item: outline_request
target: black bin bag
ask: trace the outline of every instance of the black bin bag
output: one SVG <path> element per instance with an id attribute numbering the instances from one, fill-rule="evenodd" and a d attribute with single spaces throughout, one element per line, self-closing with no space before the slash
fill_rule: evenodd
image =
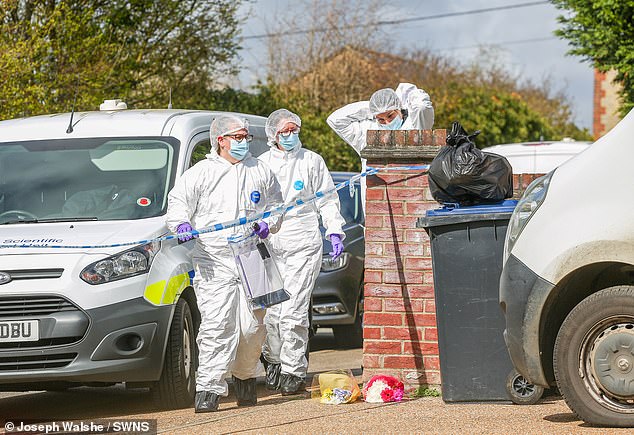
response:
<path id="1" fill-rule="evenodd" d="M 447 145 L 443 146 L 431 163 L 428 174 L 429 186 L 433 199 L 442 204 L 457 204 L 464 206 L 499 202 L 513 195 L 512 167 L 505 157 L 481 151 L 472 141 L 480 132 L 469 135 L 458 122 L 453 122 L 451 131 L 446 140 Z"/>

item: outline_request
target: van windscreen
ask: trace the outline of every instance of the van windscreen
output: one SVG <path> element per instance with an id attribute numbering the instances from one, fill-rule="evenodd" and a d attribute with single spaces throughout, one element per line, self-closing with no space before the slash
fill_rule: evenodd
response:
<path id="1" fill-rule="evenodd" d="M 175 177 L 179 142 L 172 137 L 135 137 L 131 138 L 96 138 L 0 143 L 0 224 L 31 222 L 58 222 L 78 220 L 126 220 L 147 218 L 163 214 L 167 206 L 167 195 Z"/>

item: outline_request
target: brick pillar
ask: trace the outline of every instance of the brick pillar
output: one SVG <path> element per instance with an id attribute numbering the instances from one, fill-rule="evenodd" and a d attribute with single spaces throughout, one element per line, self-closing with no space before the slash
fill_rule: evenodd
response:
<path id="1" fill-rule="evenodd" d="M 602 73 L 595 69 L 594 80 L 593 115 L 593 134 L 595 141 L 614 127 L 620 121 L 621 117 L 619 114 L 620 99 L 620 92 L 623 86 L 614 82 L 617 73 L 613 70 L 606 73 Z"/>
<path id="2" fill-rule="evenodd" d="M 605 97 L 605 91 L 601 88 L 606 79 L 606 74 L 594 69 L 594 76 L 593 99 L 593 134 L 595 141 L 606 132 L 605 124 L 604 126 L 602 119 L 606 112 L 606 108 L 603 106 L 602 101 Z"/>
<path id="3" fill-rule="evenodd" d="M 382 172 L 368 178 L 366 204 L 364 319 L 363 377 L 365 382 L 374 374 L 380 373 L 398 375 L 410 390 L 422 385 L 441 385 L 434 296 L 432 264 L 429 239 L 425 231 L 416 227 L 416 221 L 429 209 L 438 207 L 428 189 L 427 175 L 418 170 Z M 446 130 L 404 131 L 368 131 L 367 146 L 361 154 L 372 168 L 429 164 L 446 140 Z"/>
<path id="4" fill-rule="evenodd" d="M 531 182 L 546 174 L 513 174 L 513 199 L 519 200 Z"/>

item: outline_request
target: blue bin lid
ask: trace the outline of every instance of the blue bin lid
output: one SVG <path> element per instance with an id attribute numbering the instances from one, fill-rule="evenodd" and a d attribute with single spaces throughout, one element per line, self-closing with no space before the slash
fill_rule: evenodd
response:
<path id="1" fill-rule="evenodd" d="M 486 204 L 472 206 L 446 205 L 441 208 L 426 211 L 426 215 L 417 220 L 416 227 L 428 229 L 434 227 L 480 221 L 498 221 L 509 220 L 512 213 L 518 202 L 517 200 L 506 200 L 498 203 Z"/>
<path id="2" fill-rule="evenodd" d="M 487 204 L 471 206 L 465 206 L 461 207 L 459 204 L 451 205 L 447 204 L 441 208 L 426 211 L 426 216 L 450 216 L 466 214 L 502 213 L 512 213 L 518 202 L 517 200 L 505 200 L 499 203 Z"/>

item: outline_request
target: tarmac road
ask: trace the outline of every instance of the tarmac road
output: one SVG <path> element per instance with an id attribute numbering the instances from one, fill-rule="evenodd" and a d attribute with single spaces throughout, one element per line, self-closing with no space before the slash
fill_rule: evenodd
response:
<path id="1" fill-rule="evenodd" d="M 258 407 L 238 408 L 232 395 L 221 401 L 220 413 L 196 414 L 190 409 L 156 412 L 147 392 L 142 390 L 127 390 L 120 386 L 108 388 L 81 388 L 58 392 L 0 393 L 0 419 L 3 425 L 7 420 L 17 424 L 26 420 L 45 422 L 79 421 L 99 423 L 136 419 L 147 421 L 155 420 L 158 433 L 183 434 L 276 433 L 367 433 L 374 434 L 397 433 L 445 433 L 518 434 L 537 433 L 560 434 L 578 433 L 583 434 L 632 433 L 631 429 L 592 428 L 576 418 L 559 396 L 545 397 L 539 404 L 531 406 L 492 403 L 447 404 L 437 397 L 412 399 L 396 404 L 373 404 L 361 402 L 337 406 L 324 405 L 310 398 L 309 392 L 302 396 L 286 397 L 266 391 L 260 384 Z M 333 338 L 327 329 L 317 334 L 309 372 L 314 373 L 340 368 L 351 368 L 357 376 L 360 372 L 361 349 L 335 350 Z"/>

